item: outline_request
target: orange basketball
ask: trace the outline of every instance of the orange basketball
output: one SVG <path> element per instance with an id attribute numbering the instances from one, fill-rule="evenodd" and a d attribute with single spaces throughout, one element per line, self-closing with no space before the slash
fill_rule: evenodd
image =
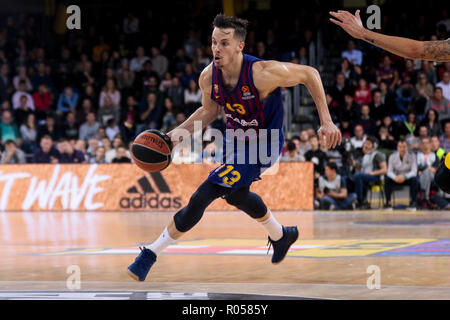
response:
<path id="1" fill-rule="evenodd" d="M 131 148 L 131 156 L 137 166 L 147 172 L 156 172 L 167 168 L 171 161 L 172 142 L 168 136 L 162 131 L 151 129 L 143 132 L 138 135 L 133 142 Z"/>

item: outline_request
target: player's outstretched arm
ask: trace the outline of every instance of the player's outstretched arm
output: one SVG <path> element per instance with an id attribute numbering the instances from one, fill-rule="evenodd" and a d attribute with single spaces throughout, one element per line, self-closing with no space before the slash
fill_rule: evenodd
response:
<path id="1" fill-rule="evenodd" d="M 211 71 L 208 72 L 209 68 L 208 66 L 201 74 L 199 80 L 199 86 L 202 91 L 202 106 L 197 109 L 192 115 L 181 124 L 167 134 L 171 138 L 175 134 L 182 129 L 188 131 L 192 135 L 194 132 L 194 126 L 195 122 L 200 121 L 202 125 L 202 129 L 209 125 L 211 123 L 217 118 L 220 108 L 218 104 L 212 100 L 210 96 L 211 90 Z M 172 139 L 174 146 L 179 142 Z"/>
<path id="2" fill-rule="evenodd" d="M 363 25 L 360 16 L 360 10 L 357 10 L 355 15 L 354 15 L 347 11 L 339 10 L 338 12 L 330 12 L 330 14 L 337 19 L 330 18 L 330 21 L 340 26 L 348 33 L 355 38 L 360 39 L 382 48 L 390 52 L 406 58 L 436 61 L 450 61 L 450 40 L 434 41 L 418 41 L 406 38 L 385 35 L 368 30 Z"/>
<path id="3" fill-rule="evenodd" d="M 278 87 L 289 87 L 301 84 L 305 85 L 308 89 L 314 101 L 317 108 L 321 124 L 318 133 L 320 141 L 325 144 L 328 148 L 333 148 L 340 144 L 342 139 L 341 132 L 334 124 L 331 118 L 328 107 L 324 90 L 319 72 L 314 68 L 309 66 L 273 61 L 263 61 L 254 66 L 253 72 L 255 81 L 258 80 L 258 83 L 254 82 L 260 92 L 271 92 Z"/>

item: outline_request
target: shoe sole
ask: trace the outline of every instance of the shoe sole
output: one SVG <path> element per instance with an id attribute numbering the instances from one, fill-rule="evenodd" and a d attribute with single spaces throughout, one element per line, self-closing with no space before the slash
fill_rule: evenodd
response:
<path id="1" fill-rule="evenodd" d="M 127 274 L 134 280 L 140 282 L 142 282 L 137 275 L 132 272 L 128 269 L 127 270 Z"/>
<path id="2" fill-rule="evenodd" d="M 296 239 L 292 241 L 289 246 L 285 256 L 280 261 L 276 262 L 272 262 L 273 265 L 277 265 L 281 263 L 286 257 L 288 253 L 291 246 L 298 240 L 299 234 L 298 230 L 297 229 L 297 234 L 295 238 Z"/>

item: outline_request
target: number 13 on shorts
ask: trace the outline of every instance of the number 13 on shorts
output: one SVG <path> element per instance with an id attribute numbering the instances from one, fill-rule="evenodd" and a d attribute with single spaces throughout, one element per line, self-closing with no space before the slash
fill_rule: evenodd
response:
<path id="1" fill-rule="evenodd" d="M 232 185 L 241 179 L 241 175 L 237 170 L 233 170 L 234 168 L 234 166 L 230 165 L 222 165 L 222 166 L 218 168 L 219 170 L 223 168 L 225 166 L 225 168 L 222 172 L 218 174 L 219 177 L 223 177 L 223 182 L 231 186 Z"/>

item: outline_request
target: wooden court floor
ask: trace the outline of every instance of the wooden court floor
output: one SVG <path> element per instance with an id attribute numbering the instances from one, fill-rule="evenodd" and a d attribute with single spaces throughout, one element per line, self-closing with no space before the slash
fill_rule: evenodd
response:
<path id="1" fill-rule="evenodd" d="M 272 265 L 267 250 L 267 238 L 264 228 L 241 212 L 207 212 L 199 224 L 159 257 L 145 282 L 133 282 L 126 273 L 126 267 L 133 262 L 139 251 L 138 247 L 154 240 L 172 217 L 171 213 L 113 212 L 0 212 L 0 298 L 7 298 L 10 292 L 51 291 L 70 293 L 75 289 L 67 287 L 71 265 L 79 269 L 79 287 L 75 288 L 77 292 L 148 292 L 161 298 L 182 295 L 193 296 L 208 293 L 253 294 L 288 297 L 340 299 L 450 299 L 450 211 L 400 211 L 386 212 L 373 210 L 364 212 L 274 212 L 283 225 L 298 225 L 300 237 L 284 261 L 278 265 Z"/>

